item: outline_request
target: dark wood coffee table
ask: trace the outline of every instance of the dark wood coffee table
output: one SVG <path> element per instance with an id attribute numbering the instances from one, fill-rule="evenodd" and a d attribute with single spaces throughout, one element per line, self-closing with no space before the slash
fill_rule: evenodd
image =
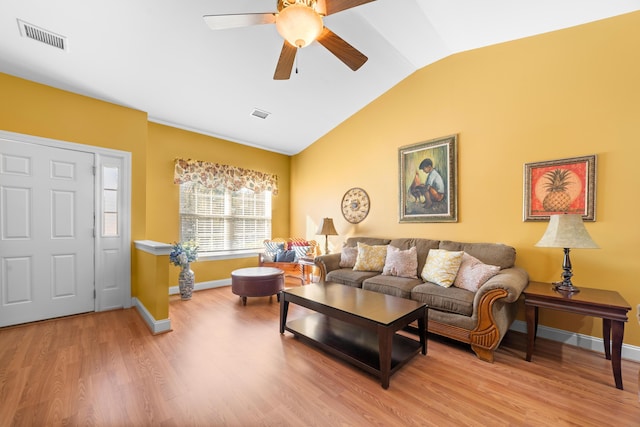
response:
<path id="1" fill-rule="evenodd" d="M 425 356 L 427 350 L 426 331 L 428 318 L 426 305 L 415 301 L 334 283 L 320 283 L 284 290 L 281 296 L 280 333 L 290 332 L 303 341 L 314 345 L 380 378 L 383 389 L 389 388 L 389 377 L 410 359 L 420 352 Z M 317 312 L 309 315 L 287 322 L 288 307 L 290 302 L 310 309 Z M 419 341 L 396 333 L 414 321 L 418 321 Z"/>

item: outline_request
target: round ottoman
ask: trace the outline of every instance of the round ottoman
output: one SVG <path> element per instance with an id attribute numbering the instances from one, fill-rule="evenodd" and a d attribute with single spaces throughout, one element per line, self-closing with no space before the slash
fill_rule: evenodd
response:
<path id="1" fill-rule="evenodd" d="M 242 298 L 243 305 L 246 305 L 246 301 L 247 297 L 253 297 L 270 296 L 276 294 L 279 302 L 279 292 L 283 290 L 284 286 L 284 273 L 281 269 L 270 267 L 251 267 L 234 270 L 231 274 L 232 282 L 232 292 Z"/>

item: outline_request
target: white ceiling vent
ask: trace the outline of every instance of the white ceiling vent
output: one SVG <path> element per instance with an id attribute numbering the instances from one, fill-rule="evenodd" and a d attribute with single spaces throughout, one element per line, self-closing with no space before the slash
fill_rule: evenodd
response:
<path id="1" fill-rule="evenodd" d="M 18 19 L 18 23 L 21 35 L 46 44 L 67 51 L 67 38 L 44 29 L 38 27 Z"/>
<path id="2" fill-rule="evenodd" d="M 271 113 L 255 108 L 254 109 L 251 113 L 251 115 L 262 119 L 266 119 Z"/>

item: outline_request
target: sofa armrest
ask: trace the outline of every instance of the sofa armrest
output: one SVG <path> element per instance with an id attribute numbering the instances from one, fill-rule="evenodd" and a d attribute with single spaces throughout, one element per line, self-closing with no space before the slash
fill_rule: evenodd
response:
<path id="1" fill-rule="evenodd" d="M 324 281 L 328 273 L 332 271 L 340 268 L 339 262 L 340 264 L 341 254 L 339 253 L 332 254 L 328 254 L 315 257 L 314 262 L 319 267 L 321 280 Z"/>
<path id="2" fill-rule="evenodd" d="M 507 292 L 501 302 L 510 303 L 517 301 L 521 294 L 528 284 L 529 280 L 528 273 L 523 269 L 519 267 L 513 267 L 501 270 L 498 274 L 494 276 L 482 285 L 476 293 L 474 300 L 474 311 L 477 311 L 478 305 L 485 294 L 493 290 L 504 290 Z"/>
<path id="3" fill-rule="evenodd" d="M 512 267 L 503 270 L 483 284 L 477 292 L 474 298 L 473 315 L 477 320 L 476 326 L 469 334 L 469 338 L 472 348 L 481 360 L 493 362 L 493 352 L 497 347 L 515 317 L 516 311 L 513 304 L 518 300 L 522 292 L 528 284 L 528 275 L 526 271 L 518 267 Z"/>

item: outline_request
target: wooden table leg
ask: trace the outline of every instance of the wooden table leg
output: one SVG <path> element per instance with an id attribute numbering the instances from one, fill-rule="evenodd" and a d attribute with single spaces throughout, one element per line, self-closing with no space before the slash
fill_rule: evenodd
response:
<path id="1" fill-rule="evenodd" d="M 288 312 L 289 301 L 286 301 L 286 298 L 284 294 L 280 299 L 280 334 L 284 334 L 286 322 L 286 320 Z"/>
<path id="2" fill-rule="evenodd" d="M 538 313 L 538 307 L 531 305 L 525 305 L 525 311 L 527 327 L 527 346 L 526 361 L 530 362 L 532 357 L 534 346 L 534 341 L 537 333 Z"/>
<path id="3" fill-rule="evenodd" d="M 395 332 L 390 328 L 378 327 L 379 354 L 379 358 L 381 382 L 383 388 L 388 390 L 389 384 L 390 373 L 391 367 L 392 342 Z"/>
<path id="4" fill-rule="evenodd" d="M 427 333 L 427 309 L 425 308 L 424 314 L 418 318 L 418 323 L 419 335 L 421 347 L 421 353 L 426 356 L 427 352 L 427 341 L 426 337 Z"/>
<path id="5" fill-rule="evenodd" d="M 623 390 L 622 376 L 621 371 L 621 354 L 624 331 L 624 322 L 615 320 L 612 320 L 612 331 L 613 339 L 611 351 L 611 359 L 612 367 L 616 388 Z"/>
<path id="6" fill-rule="evenodd" d="M 603 319 L 603 336 L 605 355 L 606 359 L 609 360 L 611 359 L 611 340 L 610 342 L 611 328 L 612 328 L 610 319 Z"/>

